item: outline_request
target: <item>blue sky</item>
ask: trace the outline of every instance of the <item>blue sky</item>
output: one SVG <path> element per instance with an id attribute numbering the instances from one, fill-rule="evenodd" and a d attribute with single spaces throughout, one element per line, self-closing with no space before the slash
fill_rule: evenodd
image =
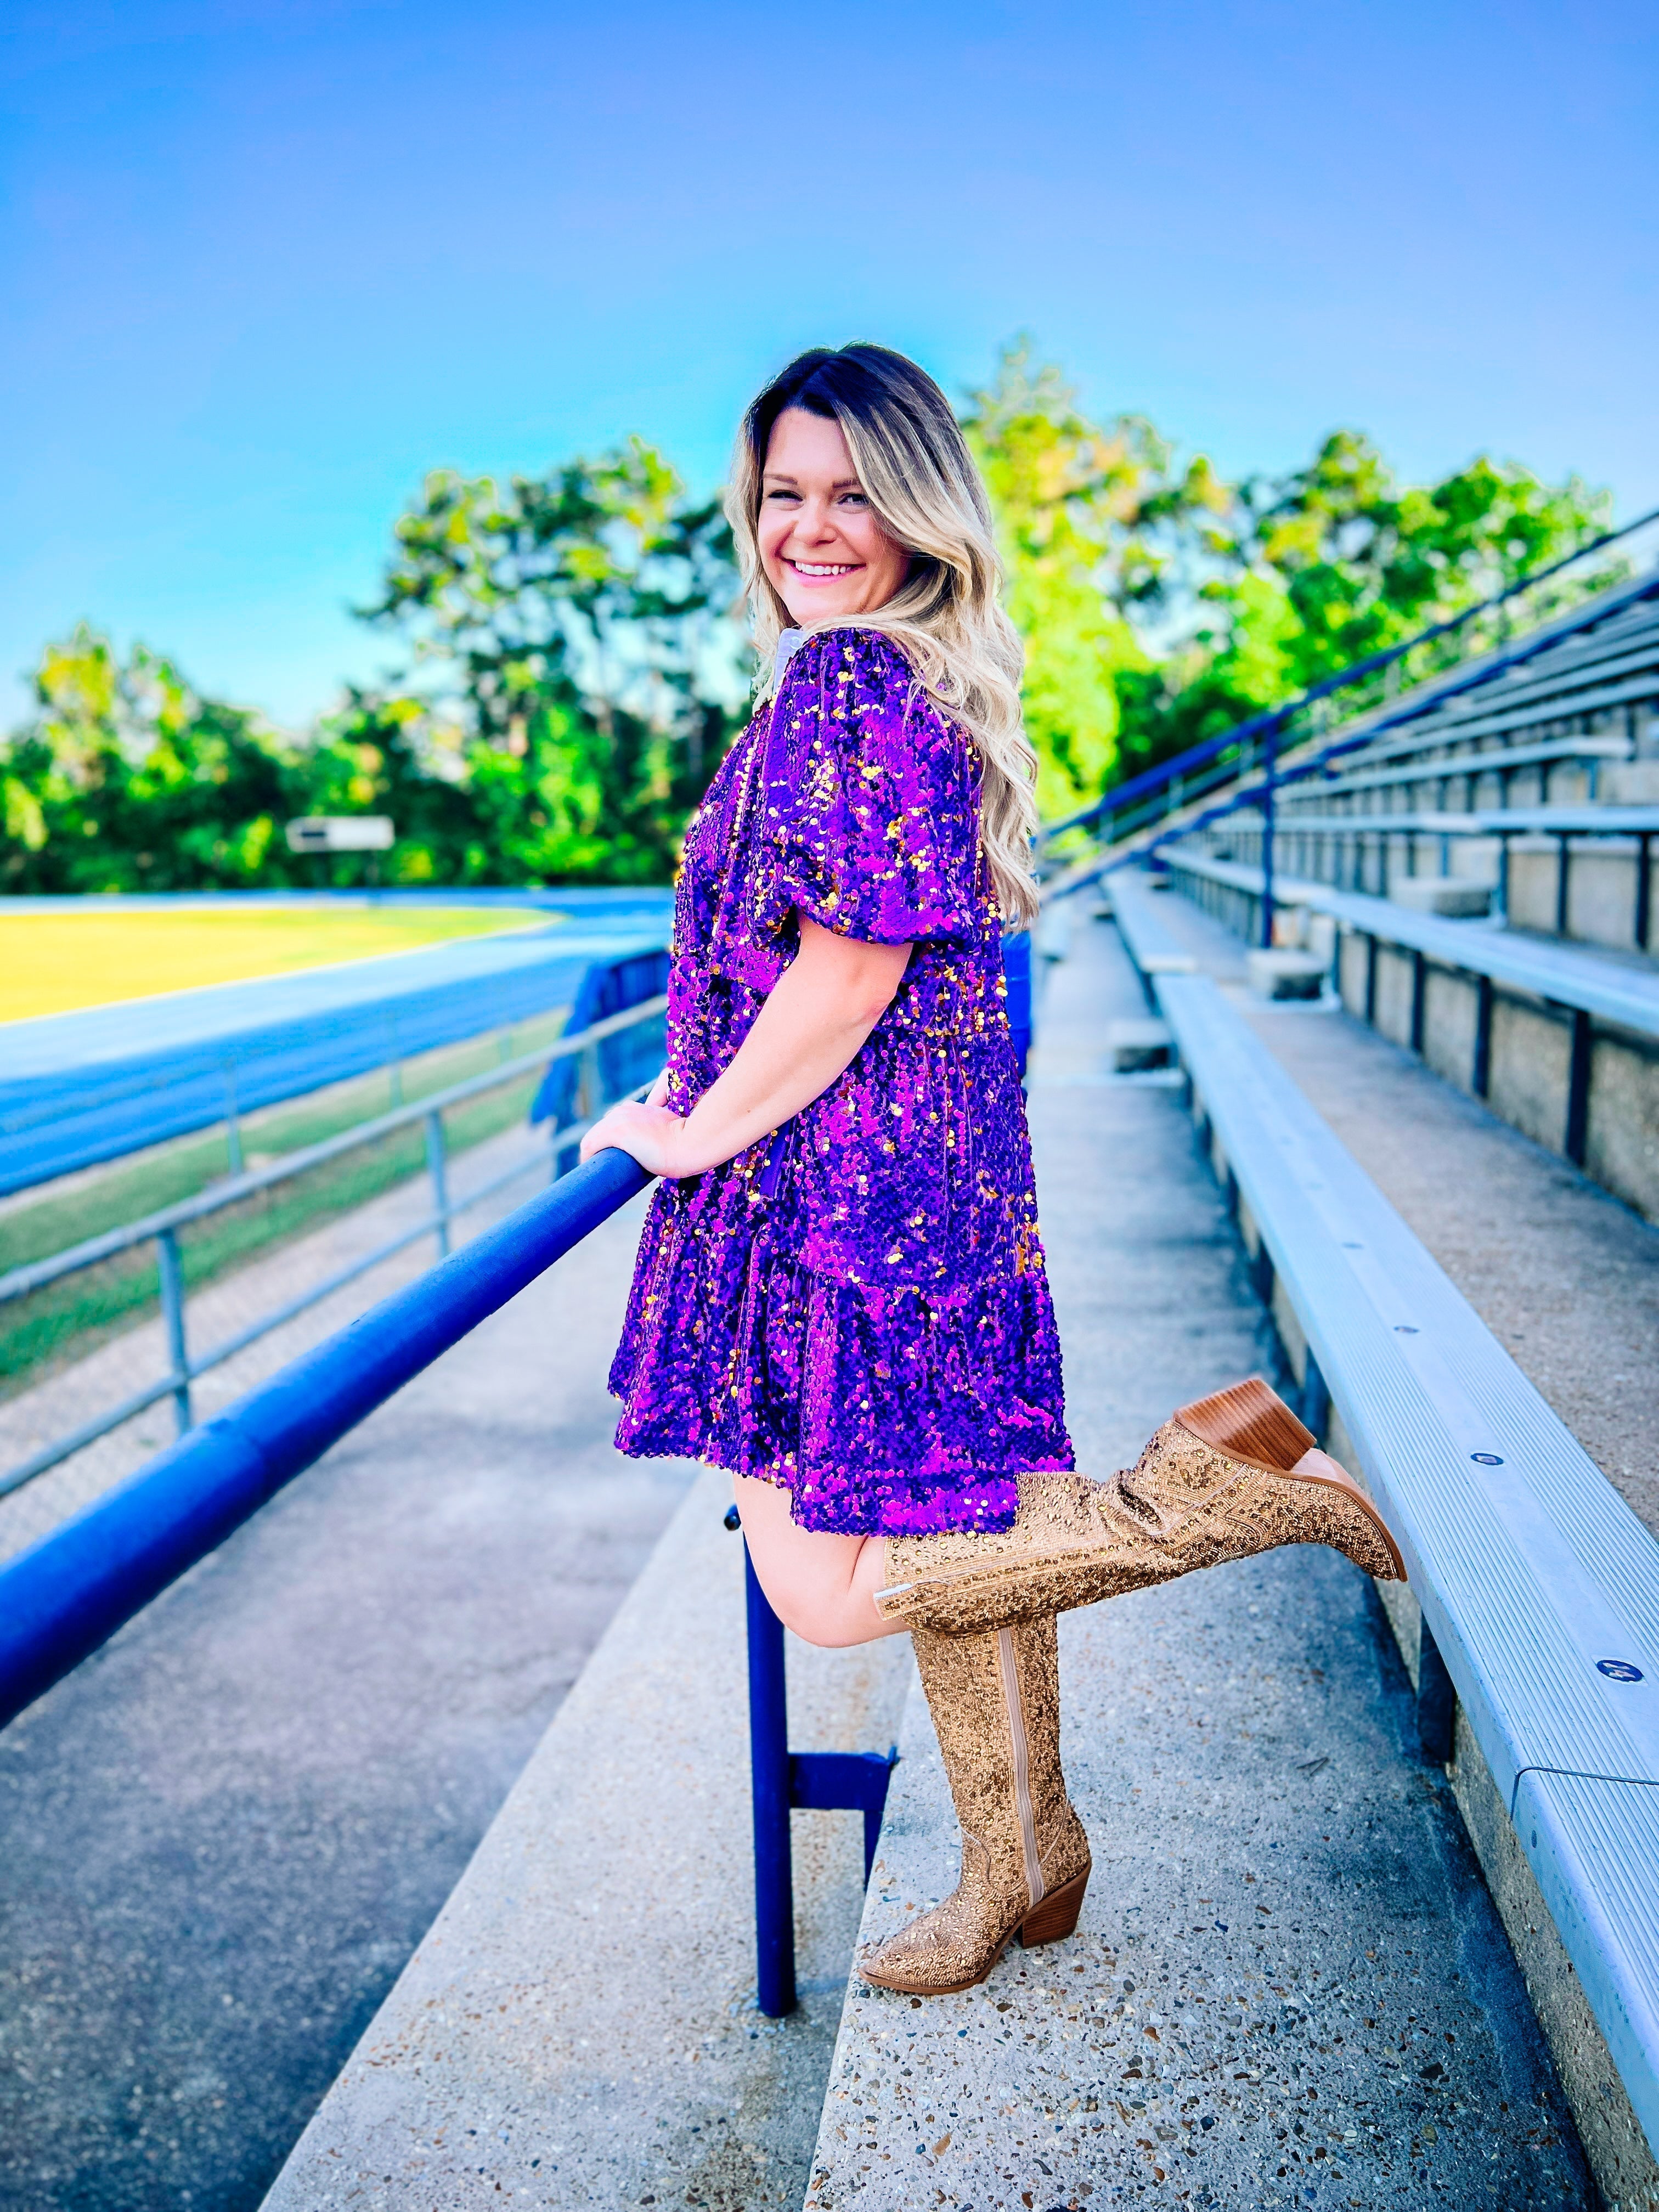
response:
<path id="1" fill-rule="evenodd" d="M 299 724 L 392 651 L 346 611 L 372 592 L 392 519 L 429 465 L 527 471 L 640 430 L 702 487 L 718 481 L 736 413 L 762 377 L 802 344 L 868 336 L 915 353 L 954 391 L 984 376 L 1000 338 L 1027 328 L 1099 411 L 1138 408 L 1227 471 L 1289 466 L 1340 422 L 1367 428 L 1408 477 L 1444 471 L 1482 449 L 1613 485 L 1622 515 L 1659 502 L 1655 157 L 1659 131 L 1659 13 L 1635 2 L 1364 4 L 959 5 L 540 4 L 156 0 L 12 2 L 0 27 L 0 398 L 10 457 L 0 484 L 0 723 L 15 720 L 40 642 L 82 617 L 173 652 L 200 685 Z"/>

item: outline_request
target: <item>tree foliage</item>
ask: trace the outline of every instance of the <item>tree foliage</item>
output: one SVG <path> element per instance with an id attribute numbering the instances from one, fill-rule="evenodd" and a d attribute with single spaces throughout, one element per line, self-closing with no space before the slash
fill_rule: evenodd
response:
<path id="1" fill-rule="evenodd" d="M 1124 414 L 1101 426 L 1086 418 L 1057 367 L 1034 362 L 1030 341 L 1023 338 L 1002 349 L 993 383 L 970 396 L 963 423 L 994 503 L 1008 578 L 1006 605 L 1026 646 L 1025 716 L 1040 762 L 1038 803 L 1047 817 L 1069 811 L 1103 787 L 1119 758 L 1124 678 L 1152 672 L 1154 661 L 1132 617 L 1161 608 L 1179 574 L 1187 542 L 1203 518 L 1225 504 L 1225 493 L 1201 457 L 1176 470 L 1171 447 L 1146 416 Z"/>
<path id="2" fill-rule="evenodd" d="M 665 460 L 636 438 L 619 453 L 507 483 L 440 471 L 428 477 L 422 501 L 398 520 L 382 594 L 367 618 L 399 626 L 465 729 L 465 782 L 478 813 L 481 835 L 514 879 L 661 881 L 671 870 L 681 827 L 733 732 L 740 689 L 728 609 L 738 586 L 728 531 L 716 503 L 692 503 Z"/>
<path id="3" fill-rule="evenodd" d="M 1551 487 L 1522 467 L 1482 456 L 1431 487 L 1402 486 L 1373 443 L 1358 431 L 1340 430 L 1324 438 L 1307 466 L 1277 478 L 1250 478 L 1231 490 L 1195 552 L 1189 604 L 1156 666 L 1136 672 L 1122 688 L 1124 769 L 1131 769 L 1190 745 L 1483 601 L 1527 574 L 1604 533 L 1611 526 L 1611 496 L 1574 478 Z M 1602 586 L 1616 571 L 1605 564 L 1530 605 L 1528 623 Z M 1490 637 L 1475 630 L 1413 660 L 1403 680 L 1417 681 Z M 1354 713 L 1380 693 L 1384 678 L 1343 696 L 1342 712 Z"/>
<path id="4" fill-rule="evenodd" d="M 0 748 L 0 890 L 172 890 L 363 881 L 429 884 L 666 881 L 684 822 L 738 724 L 745 696 L 732 545 L 717 504 L 693 500 L 661 454 L 635 439 L 617 451 L 506 480 L 437 471 L 396 524 L 381 589 L 362 617 L 404 640 L 408 664 L 385 691 L 354 690 L 301 738 L 194 690 L 173 661 L 139 645 L 125 658 L 86 623 L 42 653 L 33 717 Z M 1122 775 L 1191 744 L 1484 598 L 1608 527 L 1610 499 L 1573 477 L 1558 486 L 1484 455 L 1427 488 L 1401 484 L 1372 441 L 1353 429 L 1333 432 L 1303 469 L 1226 483 L 1202 455 L 1184 459 L 1145 416 L 1091 420 L 1059 370 L 1022 340 L 1002 349 L 992 380 L 966 401 L 963 426 L 988 479 L 1007 568 L 1009 609 L 1027 644 L 1026 716 L 1040 758 L 1039 803 L 1050 818 L 1074 809 Z M 390 813 L 398 840 L 388 857 L 290 855 L 282 830 L 295 815 Z M 1528 599 L 1528 622 L 1612 579 L 1607 562 Z M 1437 665 L 1432 652 L 1413 659 L 1412 681 Z M 1441 659 L 1486 641 L 1463 636 Z"/>

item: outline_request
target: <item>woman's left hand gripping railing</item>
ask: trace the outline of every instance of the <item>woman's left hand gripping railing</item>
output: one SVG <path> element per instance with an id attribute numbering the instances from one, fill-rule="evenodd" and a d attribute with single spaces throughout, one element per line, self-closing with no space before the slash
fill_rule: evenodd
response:
<path id="1" fill-rule="evenodd" d="M 645 1187 L 649 1177 L 628 1154 L 605 1150 L 155 1458 L 99 1501 L 0 1569 L 0 1727 L 21 1712 L 392 1395 L 542 1273 Z M 795 2006 L 790 1808 L 860 1809 L 865 1814 L 866 1881 L 894 1754 L 800 1753 L 787 1752 L 782 1626 L 746 1570 L 756 1869 L 757 1979 L 760 2009 L 777 2017 Z"/>

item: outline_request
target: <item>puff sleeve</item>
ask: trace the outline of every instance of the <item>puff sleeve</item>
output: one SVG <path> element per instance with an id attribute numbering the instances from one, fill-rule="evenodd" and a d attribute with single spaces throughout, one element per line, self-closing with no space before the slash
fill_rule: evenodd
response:
<path id="1" fill-rule="evenodd" d="M 886 944 L 921 940 L 965 946 L 976 939 L 977 794 L 975 765 L 967 738 L 921 687 L 899 647 L 878 631 L 848 629 L 814 635 L 793 656 L 781 687 L 765 755 L 765 860 L 757 873 L 752 915 L 758 940 L 775 940 L 797 911 L 837 934 Z"/>

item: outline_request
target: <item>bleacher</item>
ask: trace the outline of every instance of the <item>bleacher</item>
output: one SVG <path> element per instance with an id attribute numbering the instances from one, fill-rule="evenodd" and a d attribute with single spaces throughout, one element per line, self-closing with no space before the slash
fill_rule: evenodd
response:
<path id="1" fill-rule="evenodd" d="M 1650 957 L 1654 848 L 1659 811 L 1659 576 L 1649 571 L 1504 647 L 1287 755 L 1268 816 L 1247 784 L 1122 848 L 1125 859 L 1145 854 L 1184 893 L 1252 942 L 1262 942 L 1268 862 L 1275 943 L 1301 945 L 1328 965 L 1342 1002 L 1540 1143 L 1563 1153 L 1650 1218 L 1659 1218 L 1659 1158 L 1649 1135 L 1659 1108 L 1659 972 Z"/>
<path id="2" fill-rule="evenodd" d="M 441 1916 L 295 2148 L 269 2201 L 282 2212 L 424 2203 L 800 2203 L 793 2145 L 816 2118 L 805 2203 L 817 2211 L 1109 2202 L 1659 2205 L 1659 1543 L 1273 1054 L 1175 920 L 1194 908 L 1309 966 L 1322 1018 L 1341 1004 L 1655 1219 L 1659 971 L 1648 955 L 1650 838 L 1659 830 L 1659 578 L 1644 576 L 1285 754 L 1265 817 L 1255 758 L 1203 769 L 1204 798 L 1107 845 L 1064 879 L 1085 914 L 1101 882 L 1114 920 L 1040 937 L 1065 1015 L 1040 1048 L 1032 1109 L 1074 1425 L 1085 1464 L 1109 1469 L 1179 1398 L 1259 1360 L 1382 1504 L 1407 1559 L 1410 1583 L 1376 1590 L 1328 1554 L 1285 1553 L 1066 1620 L 1067 1755 L 1098 1861 L 1075 1942 L 1007 1957 L 984 1986 L 927 2006 L 829 1972 L 802 1978 L 805 2012 L 780 2031 L 764 1960 L 733 1962 L 746 1874 L 736 1544 L 716 1534 L 719 1480 L 705 1475 Z M 604 1219 L 643 1180 L 613 1154 L 581 1170 L 158 1462 L 126 1491 L 0 1574 L 0 1710 L 19 1711 L 410 1376 Z M 950 1883 L 955 1838 L 924 1705 L 911 1695 L 863 1915 L 866 1941 Z M 778 1668 L 761 1662 L 750 1589 L 750 1724 L 766 1706 L 776 1773 L 754 1777 L 757 1888 L 788 1896 L 789 1809 L 873 1803 L 797 1787 Z M 1169 1038 L 1170 1070 L 1113 1074 L 1104 1004 L 1123 953 Z M 883 1749 L 890 1680 L 824 1698 L 837 1765 Z M 793 1905 L 822 1957 L 817 1850 L 799 1850 Z M 1411 1744 L 1389 1736 L 1390 1631 L 1410 1685 Z M 1448 1789 L 1486 1890 L 1435 1820 Z M 1455 910 L 1441 882 L 1486 890 L 1486 915 Z"/>

